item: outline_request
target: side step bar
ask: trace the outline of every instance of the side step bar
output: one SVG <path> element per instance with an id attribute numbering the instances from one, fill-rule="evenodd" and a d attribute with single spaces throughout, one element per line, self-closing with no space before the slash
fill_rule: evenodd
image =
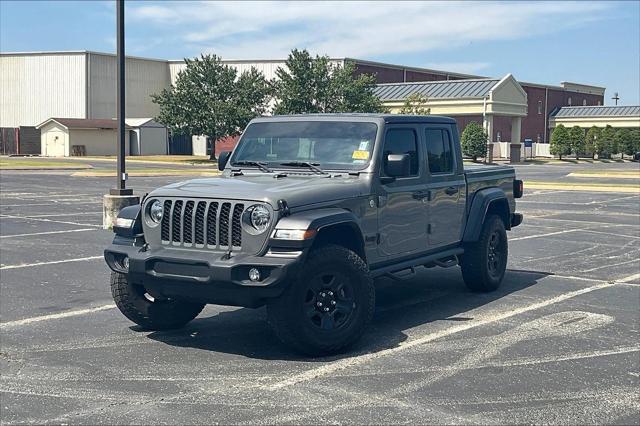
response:
<path id="1" fill-rule="evenodd" d="M 372 278 L 376 278 L 384 276 L 394 279 L 403 280 L 411 278 L 415 273 L 415 267 L 419 266 L 434 265 L 445 267 L 451 267 L 458 264 L 457 256 L 463 254 L 464 250 L 461 248 L 455 248 L 440 252 L 407 260 L 402 262 L 378 268 L 371 270 L 371 274 Z M 401 273 L 405 271 L 410 271 L 407 273 Z"/>

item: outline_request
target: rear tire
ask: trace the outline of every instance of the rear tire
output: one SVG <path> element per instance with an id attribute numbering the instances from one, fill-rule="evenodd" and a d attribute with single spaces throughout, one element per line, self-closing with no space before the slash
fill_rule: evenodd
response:
<path id="1" fill-rule="evenodd" d="M 462 257 L 461 268 L 464 281 L 466 285 L 470 290 L 480 292 L 487 292 L 495 290 L 500 286 L 505 274 L 508 256 L 508 245 L 506 232 L 504 224 L 501 218 L 497 215 L 490 215 L 485 220 L 478 241 L 465 246 L 465 251 Z"/>
<path id="2" fill-rule="evenodd" d="M 341 352 L 360 338 L 373 315 L 375 304 L 375 290 L 366 263 L 354 252 L 343 247 L 335 245 L 327 245 L 311 252 L 304 265 L 280 297 L 269 302 L 267 308 L 269 320 L 280 340 L 297 351 L 306 355 L 315 356 L 327 355 Z"/>
<path id="3" fill-rule="evenodd" d="M 147 330 L 168 330 L 182 327 L 192 320 L 201 312 L 205 305 L 178 300 L 169 299 L 159 300 L 150 296 L 142 286 L 129 283 L 125 274 L 111 272 L 111 287 L 112 295 L 116 305 L 125 317 Z"/>

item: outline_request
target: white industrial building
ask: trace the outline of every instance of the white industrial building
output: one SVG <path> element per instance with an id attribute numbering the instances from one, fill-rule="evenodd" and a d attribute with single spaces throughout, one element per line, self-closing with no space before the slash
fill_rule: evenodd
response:
<path id="1" fill-rule="evenodd" d="M 91 119 L 110 119 L 116 116 L 116 56 L 109 54 L 83 51 L 69 52 L 4 53 L 0 55 L 0 127 L 35 126 L 52 117 Z M 126 64 L 126 112 L 128 117 L 155 117 L 159 111 L 157 106 L 151 102 L 150 95 L 159 92 L 171 83 L 167 61 L 127 57 Z"/>

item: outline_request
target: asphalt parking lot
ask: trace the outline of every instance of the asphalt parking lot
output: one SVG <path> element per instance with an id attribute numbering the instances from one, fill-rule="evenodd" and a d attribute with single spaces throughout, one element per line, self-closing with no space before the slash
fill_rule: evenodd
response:
<path id="1" fill-rule="evenodd" d="M 640 424 L 640 194 L 529 189 L 517 208 L 526 215 L 523 225 L 510 232 L 510 268 L 499 292 L 477 295 L 464 288 L 458 268 L 422 270 L 414 279 L 402 283 L 379 281 L 376 312 L 372 326 L 351 352 L 337 357 L 314 359 L 297 357 L 280 344 L 266 322 L 266 311 L 210 305 L 186 328 L 169 332 L 142 332 L 114 308 L 108 284 L 109 273 L 101 255 L 112 234 L 101 229 L 102 194 L 112 185 L 112 178 L 71 177 L 69 172 L 2 172 L 0 196 L 0 363 L 1 423 L 119 423 L 197 424 L 208 423 L 469 423 Z M 519 177 L 541 180 L 548 176 L 570 182 L 566 171 L 586 166 L 524 166 L 517 167 Z M 131 178 L 130 185 L 141 193 L 177 179 L 172 177 Z M 624 163 L 609 167 L 636 171 L 638 164 Z"/>

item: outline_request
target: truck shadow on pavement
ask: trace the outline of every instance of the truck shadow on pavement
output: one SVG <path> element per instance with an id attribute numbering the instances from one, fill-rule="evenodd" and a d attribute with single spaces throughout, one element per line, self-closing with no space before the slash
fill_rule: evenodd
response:
<path id="1" fill-rule="evenodd" d="M 459 268 L 455 268 L 422 270 L 409 280 L 399 282 L 386 279 L 376 282 L 376 311 L 373 320 L 365 334 L 348 352 L 330 357 L 310 358 L 298 355 L 280 342 L 266 321 L 266 308 L 255 309 L 241 308 L 230 311 L 225 311 L 209 317 L 199 317 L 180 330 L 151 332 L 147 337 L 170 345 L 238 355 L 256 359 L 297 361 L 301 360 L 326 362 L 365 353 L 374 352 L 394 347 L 407 339 L 406 330 L 436 321 L 468 321 L 474 319 L 467 312 L 534 285 L 549 273 L 508 270 L 500 290 L 490 293 L 473 293 L 464 286 Z"/>

